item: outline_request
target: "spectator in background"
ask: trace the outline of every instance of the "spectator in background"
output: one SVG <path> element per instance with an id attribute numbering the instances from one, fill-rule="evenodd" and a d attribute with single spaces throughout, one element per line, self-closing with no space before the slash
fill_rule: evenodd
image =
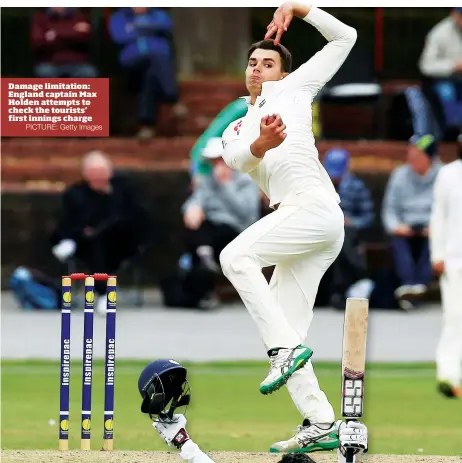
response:
<path id="1" fill-rule="evenodd" d="M 192 189 L 196 188 L 201 179 L 212 174 L 213 168 L 211 163 L 201 155 L 209 140 L 213 138 L 221 137 L 224 131 L 232 122 L 245 116 L 248 109 L 247 99 L 244 97 L 240 97 L 226 106 L 215 118 L 208 127 L 197 140 L 190 153 L 191 162 L 190 163 L 190 173 L 192 180 Z M 268 213 L 273 211 L 267 205 L 268 199 L 262 190 L 260 193 L 261 201 L 265 203 L 264 214 Z"/>
<path id="2" fill-rule="evenodd" d="M 370 227 L 374 218 L 374 211 L 370 193 L 363 181 L 351 173 L 349 168 L 350 162 L 350 153 L 344 149 L 336 148 L 328 151 L 325 155 L 323 164 L 332 181 L 341 200 L 340 205 L 345 215 L 345 237 L 343 246 L 339 255 L 326 273 L 321 284 L 327 291 L 320 289 L 323 293 L 327 292 L 330 296 L 329 304 L 340 309 L 344 309 L 347 290 L 354 284 L 365 278 L 366 268 L 364 258 L 360 250 L 360 232 Z"/>
<path id="3" fill-rule="evenodd" d="M 93 151 L 85 156 L 82 163 L 82 171 L 83 181 L 68 187 L 63 196 L 56 230 L 52 238 L 54 244 L 52 251 L 55 257 L 63 262 L 74 256 L 85 264 L 91 273 L 116 273 L 122 261 L 135 255 L 140 245 L 146 244 L 148 233 L 147 218 L 140 205 L 139 199 L 131 188 L 126 179 L 119 175 L 114 175 L 112 165 L 108 157 L 103 152 Z M 100 297 L 95 306 L 98 313 L 106 313 L 106 297 Z M 100 296 L 105 295 L 105 282 L 96 282 L 95 289 Z"/>
<path id="4" fill-rule="evenodd" d="M 428 235 L 428 229 L 433 199 L 433 186 L 440 167 L 439 161 L 435 159 L 436 155 L 436 142 L 432 135 L 416 136 L 411 137 L 406 164 L 397 168 L 392 172 L 386 188 L 383 204 L 382 218 L 386 231 L 391 237 L 391 246 L 395 264 L 395 268 L 400 284 L 394 293 L 402 309 L 413 308 L 412 301 L 426 293 L 432 274 L 430 262 Z"/>
<path id="5" fill-rule="evenodd" d="M 440 278 L 443 314 L 443 325 L 441 335 L 436 354 L 438 390 L 447 397 L 462 397 L 462 252 L 462 137 L 460 137 L 459 159 L 449 163 L 441 168 L 436 179 L 434 189 L 434 200 L 430 223 L 431 260 L 435 274 Z"/>
<path id="6" fill-rule="evenodd" d="M 165 304 L 169 306 L 198 307 L 207 307 L 214 302 L 214 290 L 216 275 L 221 273 L 219 262 L 220 252 L 245 229 L 258 220 L 260 211 L 260 190 L 248 175 L 234 171 L 226 165 L 222 158 L 223 148 L 221 138 L 216 137 L 209 140 L 201 155 L 212 165 L 212 174 L 203 178 L 183 206 L 183 219 L 186 231 L 186 248 L 191 261 L 190 265 L 182 268 L 189 273 L 180 282 L 178 278 L 166 278 L 162 285 Z"/>
<path id="7" fill-rule="evenodd" d="M 186 110 L 183 105 L 179 103 L 179 93 L 172 40 L 172 31 L 173 25 L 169 15 L 163 8 L 133 7 L 131 8 L 120 8 L 111 16 L 109 28 L 111 37 L 114 42 L 122 46 L 119 57 L 120 64 L 130 77 L 139 82 L 141 87 L 139 114 L 139 122 L 141 126 L 138 136 L 144 140 L 152 138 L 155 134 L 154 129 L 160 102 L 172 103 L 175 117 L 184 117 Z"/>
<path id="8" fill-rule="evenodd" d="M 87 18 L 78 8 L 64 7 L 52 7 L 35 12 L 31 26 L 31 42 L 35 57 L 34 74 L 39 77 L 59 78 L 57 77 L 92 78 L 97 76 L 97 70 L 90 62 L 91 34 L 91 25 Z"/>
<path id="9" fill-rule="evenodd" d="M 203 158 L 208 160 L 212 167 L 211 175 L 204 179 L 183 206 L 183 218 L 187 233 L 188 248 L 193 255 L 193 261 L 200 261 L 212 271 L 221 271 L 218 262 L 220 251 L 241 232 L 257 220 L 259 215 L 259 189 L 247 175 L 236 172 L 227 166 L 221 157 L 223 150 L 221 138 L 217 137 L 209 140 L 202 154 Z"/>
<path id="10" fill-rule="evenodd" d="M 462 7 L 453 8 L 449 16 L 434 26 L 427 36 L 425 44 L 419 63 L 420 70 L 424 77 L 423 90 L 432 107 L 443 132 L 450 128 L 460 129 L 462 125 Z"/>

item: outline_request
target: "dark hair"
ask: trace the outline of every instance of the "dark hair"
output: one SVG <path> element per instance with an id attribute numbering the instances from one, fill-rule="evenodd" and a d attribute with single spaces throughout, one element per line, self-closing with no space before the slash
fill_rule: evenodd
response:
<path id="1" fill-rule="evenodd" d="M 289 50 L 281 44 L 275 45 L 273 39 L 268 39 L 257 42 L 251 45 L 248 51 L 247 59 L 249 60 L 252 54 L 256 49 L 271 50 L 275 51 L 279 54 L 281 61 L 282 72 L 290 73 L 292 68 L 292 56 Z"/>
<path id="2" fill-rule="evenodd" d="M 293 453 L 291 454 L 287 454 L 283 456 L 281 460 L 280 459 L 278 463 L 316 463 L 313 459 L 306 454 L 302 453 Z"/>

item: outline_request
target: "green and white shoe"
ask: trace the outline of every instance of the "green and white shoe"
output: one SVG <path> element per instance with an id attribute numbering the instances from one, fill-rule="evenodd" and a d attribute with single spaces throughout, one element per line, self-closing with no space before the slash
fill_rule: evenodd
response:
<path id="1" fill-rule="evenodd" d="M 338 448 L 340 443 L 334 422 L 331 427 L 327 429 L 322 429 L 316 425 L 298 426 L 295 435 L 288 440 L 275 443 L 270 448 L 270 452 L 277 453 L 306 453 L 318 451 L 323 451 L 334 450 Z"/>
<path id="2" fill-rule="evenodd" d="M 280 348 L 276 354 L 270 357 L 270 370 L 268 375 L 260 385 L 260 392 L 263 394 L 270 394 L 281 388 L 294 373 L 299 369 L 304 367 L 313 354 L 313 352 L 310 348 L 300 345 L 292 349 Z"/>

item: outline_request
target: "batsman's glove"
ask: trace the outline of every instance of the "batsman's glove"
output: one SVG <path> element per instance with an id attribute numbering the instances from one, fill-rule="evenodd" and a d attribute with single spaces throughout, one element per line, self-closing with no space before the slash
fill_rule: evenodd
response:
<path id="1" fill-rule="evenodd" d="M 354 449 L 354 455 L 361 453 L 366 453 L 368 450 L 368 433 L 366 425 L 358 421 L 349 421 L 348 424 L 338 419 L 336 426 L 340 442 L 339 451 L 344 457 L 346 454 L 346 449 Z"/>
<path id="2" fill-rule="evenodd" d="M 161 421 L 157 420 L 153 422 L 153 426 L 159 434 L 170 447 L 175 447 L 181 449 L 184 443 L 191 439 L 190 438 L 186 430 L 186 425 L 187 421 L 185 416 L 181 414 L 175 414 L 171 421 L 166 422 L 162 419 Z"/>

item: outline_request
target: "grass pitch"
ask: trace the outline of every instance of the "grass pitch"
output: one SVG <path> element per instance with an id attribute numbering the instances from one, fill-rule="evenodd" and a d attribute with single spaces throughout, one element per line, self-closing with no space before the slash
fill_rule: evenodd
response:
<path id="1" fill-rule="evenodd" d="M 173 452 L 164 452 L 116 451 L 109 453 L 94 451 L 88 452 L 78 451 L 64 452 L 54 451 L 10 451 L 2 452 L 2 463 L 22 462 L 35 463 L 74 463 L 78 462 L 93 463 L 99 462 L 128 463 L 178 463 L 182 460 Z M 461 463 L 461 457 L 432 456 L 367 454 L 358 458 L 358 462 L 365 463 Z M 265 453 L 235 452 L 207 452 L 215 463 L 279 463 L 281 455 Z M 322 454 L 310 454 L 317 463 L 337 463 L 338 460 L 334 452 L 326 452 Z"/>
<path id="2" fill-rule="evenodd" d="M 260 382 L 267 372 L 267 365 L 262 363 L 187 364 L 192 391 L 192 402 L 188 409 L 188 428 L 194 440 L 206 451 L 267 452 L 273 442 L 289 437 L 301 419 L 285 388 L 270 396 L 262 396 L 258 390 Z M 367 365 L 364 422 L 368 425 L 370 436 L 370 454 L 399 454 L 462 456 L 462 401 L 445 399 L 436 393 L 433 365 Z M 55 362 L 29 361 L 22 362 L 2 361 L 2 429 L 1 433 L 2 449 L 57 449 L 58 439 L 59 397 L 59 364 Z M 147 362 L 118 361 L 116 367 L 114 436 L 115 449 L 144 451 L 151 450 L 168 450 L 152 428 L 149 417 L 140 412 L 141 401 L 137 388 L 138 375 Z M 80 443 L 81 383 L 82 363 L 72 363 L 70 429 L 69 448 L 78 450 Z M 93 386 L 92 448 L 98 450 L 102 444 L 103 418 L 103 364 L 95 360 Z M 340 364 L 315 363 L 314 367 L 321 385 L 333 404 L 338 415 L 340 402 Z M 1 461 L 19 461 L 20 452 L 6 452 Z M 316 458 L 320 461 L 331 461 L 333 453 Z M 216 461 L 252 461 L 249 456 L 242 460 L 220 459 L 219 453 Z M 29 454 L 28 461 L 39 461 Z M 377 455 L 371 462 L 380 461 Z M 52 461 L 48 458 L 41 461 Z"/>

